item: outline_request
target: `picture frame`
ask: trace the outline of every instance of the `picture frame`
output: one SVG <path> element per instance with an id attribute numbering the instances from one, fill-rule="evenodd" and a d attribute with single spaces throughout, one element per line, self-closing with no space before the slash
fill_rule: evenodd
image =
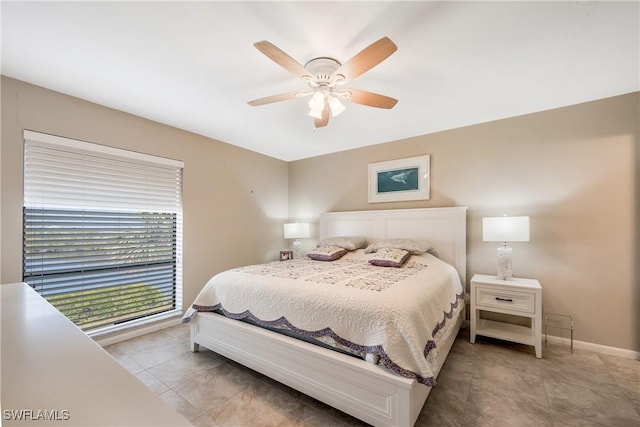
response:
<path id="1" fill-rule="evenodd" d="M 280 261 L 292 260 L 293 258 L 293 251 L 286 250 L 288 251 L 280 251 Z"/>
<path id="2" fill-rule="evenodd" d="M 418 200 L 430 200 L 430 155 L 423 155 L 419 156 L 368 164 L 369 178 L 369 195 L 368 199 L 369 203 L 392 202 Z"/>

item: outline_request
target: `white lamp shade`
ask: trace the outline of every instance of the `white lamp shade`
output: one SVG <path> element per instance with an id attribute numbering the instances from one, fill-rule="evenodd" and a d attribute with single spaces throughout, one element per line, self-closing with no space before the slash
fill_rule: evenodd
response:
<path id="1" fill-rule="evenodd" d="M 335 117 L 342 113 L 346 108 L 345 107 L 336 96 L 331 96 L 328 101 L 331 112 L 333 117 Z"/>
<path id="2" fill-rule="evenodd" d="M 510 217 L 504 216 L 502 217 L 487 217 L 483 218 L 483 241 L 497 241 L 504 242 L 529 241 L 529 216 Z"/>
<path id="3" fill-rule="evenodd" d="M 308 114 L 308 116 L 319 119 L 322 119 L 322 110 L 310 110 Z"/>
<path id="4" fill-rule="evenodd" d="M 306 238 L 310 237 L 310 223 L 285 223 L 284 226 L 284 239 L 291 239 Z"/>
<path id="5" fill-rule="evenodd" d="M 325 104 L 325 100 L 324 95 L 321 91 L 317 90 L 309 101 L 308 104 L 310 110 L 315 111 L 319 111 L 321 112 L 324 108 Z"/>

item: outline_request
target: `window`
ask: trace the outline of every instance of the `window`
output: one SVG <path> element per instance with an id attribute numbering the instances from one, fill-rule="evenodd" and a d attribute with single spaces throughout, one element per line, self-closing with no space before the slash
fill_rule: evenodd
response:
<path id="1" fill-rule="evenodd" d="M 29 131 L 25 131 L 23 231 L 23 279 L 78 326 L 91 334 L 112 331 L 181 312 L 182 207 L 181 196 L 182 162 Z"/>

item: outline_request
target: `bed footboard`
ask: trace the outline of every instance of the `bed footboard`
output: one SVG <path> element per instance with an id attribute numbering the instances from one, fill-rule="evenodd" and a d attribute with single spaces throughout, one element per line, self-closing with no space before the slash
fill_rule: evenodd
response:
<path id="1" fill-rule="evenodd" d="M 212 313 L 198 313 L 191 322 L 191 351 L 198 351 L 198 346 L 202 345 L 239 363 L 366 422 L 376 426 L 413 426 L 431 389 L 413 380 L 397 376 L 376 365 L 339 353 Z"/>

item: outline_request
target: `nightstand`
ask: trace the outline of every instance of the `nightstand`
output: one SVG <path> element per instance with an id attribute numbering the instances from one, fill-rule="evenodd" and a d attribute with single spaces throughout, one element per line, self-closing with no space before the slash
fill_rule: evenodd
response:
<path id="1" fill-rule="evenodd" d="M 537 359 L 542 357 L 542 289 L 540 284 L 537 280 L 531 279 L 516 278 L 505 280 L 498 279 L 494 276 L 475 274 L 471 280 L 471 324 L 470 339 L 471 343 L 475 342 L 476 334 L 534 346 Z M 480 311 L 499 313 L 530 318 L 530 327 L 480 318 Z"/>

